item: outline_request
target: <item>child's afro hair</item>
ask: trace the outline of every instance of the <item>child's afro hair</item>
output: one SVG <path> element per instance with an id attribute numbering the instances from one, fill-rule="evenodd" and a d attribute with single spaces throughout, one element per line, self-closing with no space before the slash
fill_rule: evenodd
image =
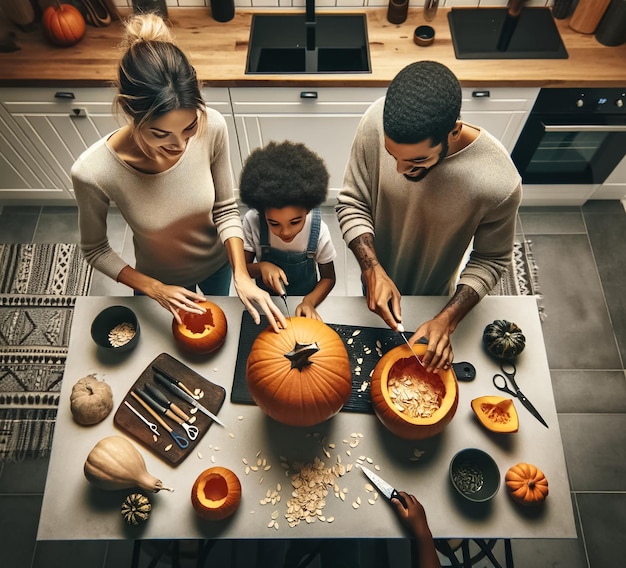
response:
<path id="1" fill-rule="evenodd" d="M 263 212 L 267 207 L 278 208 L 297 205 L 309 210 L 321 205 L 326 198 L 329 180 L 329 174 L 322 159 L 303 144 L 286 141 L 279 143 L 271 141 L 265 147 L 254 150 L 245 162 L 241 175 L 239 187 L 241 201 L 249 207 Z"/>

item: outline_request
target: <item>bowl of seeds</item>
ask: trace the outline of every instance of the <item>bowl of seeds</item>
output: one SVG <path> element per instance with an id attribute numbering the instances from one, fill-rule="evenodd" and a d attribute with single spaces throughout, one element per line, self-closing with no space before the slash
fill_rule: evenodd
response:
<path id="1" fill-rule="evenodd" d="M 136 345 L 138 341 L 140 328 L 138 320 L 135 313 L 129 308 L 121 305 L 115 305 L 102 310 L 93 321 L 91 327 L 91 335 L 95 343 L 103 349 L 121 352 L 131 351 Z"/>
<path id="2" fill-rule="evenodd" d="M 491 456 L 482 450 L 474 448 L 466 448 L 456 453 L 450 463 L 449 472 L 452 485 L 460 495 L 471 502 L 480 503 L 488 501 L 494 497 L 498 491 L 500 483 L 500 474 L 497 464 Z"/>

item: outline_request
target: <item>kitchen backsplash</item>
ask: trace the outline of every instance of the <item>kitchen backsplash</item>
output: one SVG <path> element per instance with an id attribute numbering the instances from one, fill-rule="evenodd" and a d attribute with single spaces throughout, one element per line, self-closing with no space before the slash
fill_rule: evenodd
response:
<path id="1" fill-rule="evenodd" d="M 315 0 L 316 6 L 327 8 L 332 7 L 345 8 L 386 6 L 389 0 Z M 305 6 L 305 0 L 235 0 L 235 5 L 241 7 L 301 7 Z M 507 0 L 440 0 L 440 7 L 464 6 L 477 7 L 507 6 Z M 166 0 L 168 7 L 195 7 L 210 6 L 210 0 Z M 553 0 L 528 0 L 526 6 L 549 6 L 553 5 Z M 132 6 L 131 0 L 114 0 L 117 6 Z M 410 7 L 420 7 L 424 5 L 424 0 L 410 0 Z"/>

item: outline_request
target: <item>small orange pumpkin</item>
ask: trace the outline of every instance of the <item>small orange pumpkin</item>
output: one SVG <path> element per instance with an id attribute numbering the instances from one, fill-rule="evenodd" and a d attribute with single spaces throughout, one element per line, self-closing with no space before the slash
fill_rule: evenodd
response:
<path id="1" fill-rule="evenodd" d="M 195 354 L 208 354 L 222 347 L 225 341 L 227 330 L 227 321 L 223 310 L 215 303 L 207 301 L 197 303 L 206 309 L 204 314 L 196 314 L 182 311 L 178 312 L 183 322 L 179 324 L 174 318 L 172 325 L 173 336 L 177 344 L 182 350 Z"/>
<path id="2" fill-rule="evenodd" d="M 525 505 L 534 505 L 543 503 L 549 493 L 548 482 L 543 472 L 535 466 L 527 463 L 522 462 L 510 467 L 505 476 L 505 482 L 511 496 L 515 501 Z"/>
<path id="3" fill-rule="evenodd" d="M 219 466 L 215 466 L 202 472 L 193 484 L 191 495 L 191 501 L 194 509 L 198 515 L 207 520 L 220 520 L 232 515 L 240 505 L 242 491 L 239 479 L 231 470 Z"/>
<path id="4" fill-rule="evenodd" d="M 455 415 L 458 405 L 458 383 L 453 370 L 442 371 L 438 374 L 428 373 L 417 361 L 407 345 L 400 345 L 386 353 L 378 362 L 373 371 L 371 385 L 371 400 L 375 413 L 379 419 L 393 434 L 404 439 L 415 440 L 430 438 L 440 433 Z M 405 379 L 426 386 L 430 396 L 437 399 L 437 403 L 431 403 L 431 409 L 418 409 L 419 404 L 413 402 L 403 403 L 402 395 L 393 390 L 397 382 Z M 424 344 L 414 344 L 413 351 L 418 355 L 423 355 L 428 347 Z"/>
<path id="5" fill-rule="evenodd" d="M 293 426 L 313 426 L 330 418 L 339 412 L 351 394 L 352 376 L 347 351 L 339 335 L 331 328 L 319 320 L 301 317 L 292 317 L 287 320 L 288 327 L 276 334 L 270 327 L 260 333 L 253 344 L 247 362 L 246 373 L 248 388 L 257 406 L 276 421 Z"/>
<path id="6" fill-rule="evenodd" d="M 50 41 L 56 45 L 67 47 L 77 44 L 84 36 L 86 28 L 84 18 L 78 9 L 71 5 L 57 2 L 49 7 L 43 12 L 43 26 Z"/>

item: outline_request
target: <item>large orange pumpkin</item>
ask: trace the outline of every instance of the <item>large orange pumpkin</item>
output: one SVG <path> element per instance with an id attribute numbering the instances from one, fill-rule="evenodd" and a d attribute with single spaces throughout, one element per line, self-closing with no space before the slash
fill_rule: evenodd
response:
<path id="1" fill-rule="evenodd" d="M 57 45 L 66 47 L 77 44 L 84 36 L 86 27 L 84 18 L 78 9 L 69 4 L 57 3 L 46 8 L 43 14 L 43 26 L 50 41 Z"/>
<path id="2" fill-rule="evenodd" d="M 510 495 L 515 501 L 524 505 L 535 505 L 543 503 L 549 493 L 548 482 L 543 472 L 533 464 L 521 462 L 509 468 L 505 475 L 505 482 Z"/>
<path id="3" fill-rule="evenodd" d="M 312 426 L 327 420 L 339 412 L 350 396 L 352 377 L 347 351 L 339 335 L 322 321 L 300 317 L 288 318 L 288 327 L 278 333 L 269 328 L 261 332 L 253 344 L 247 362 L 246 372 L 248 388 L 256 404 L 268 415 L 279 422 L 293 426 Z"/>
<path id="4" fill-rule="evenodd" d="M 180 325 L 174 318 L 172 328 L 174 338 L 179 347 L 185 351 L 196 354 L 207 354 L 217 350 L 224 344 L 227 331 L 227 321 L 223 310 L 215 303 L 207 301 L 197 303 L 206 309 L 206 313 L 198 314 L 180 311 L 181 321 Z"/>
<path id="5" fill-rule="evenodd" d="M 216 466 L 203 471 L 197 478 L 192 488 L 191 499 L 193 507 L 197 514 L 206 520 L 220 520 L 232 515 L 240 505 L 242 491 L 239 479 L 231 470 L 220 466 Z"/>
<path id="6" fill-rule="evenodd" d="M 396 436 L 411 440 L 425 439 L 439 434 L 455 415 L 458 405 L 458 383 L 453 370 L 442 371 L 438 374 L 428 373 L 417 361 L 407 345 L 402 345 L 388 351 L 379 361 L 373 370 L 371 386 L 371 400 L 375 413 L 382 423 Z M 414 352 L 418 355 L 423 355 L 428 347 L 424 344 L 414 344 Z"/>

